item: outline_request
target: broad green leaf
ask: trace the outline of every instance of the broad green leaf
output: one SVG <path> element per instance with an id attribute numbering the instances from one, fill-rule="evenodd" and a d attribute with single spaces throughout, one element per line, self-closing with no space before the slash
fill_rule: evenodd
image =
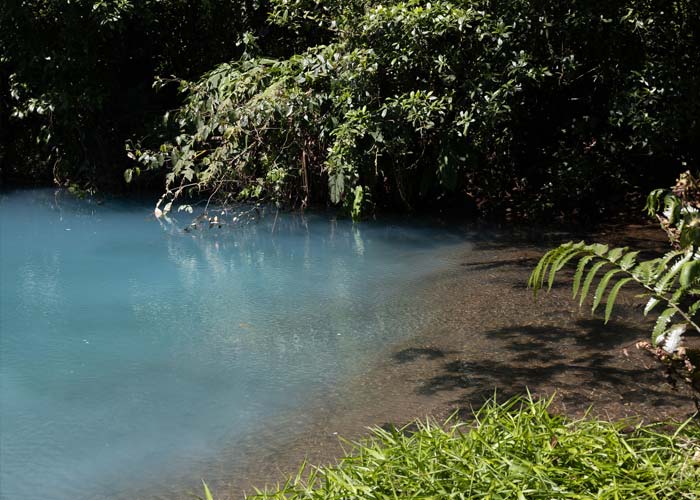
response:
<path id="1" fill-rule="evenodd" d="M 329 185 L 330 191 L 331 201 L 336 204 L 340 202 L 344 192 L 345 182 L 345 178 L 342 169 L 338 169 L 329 175 Z"/>

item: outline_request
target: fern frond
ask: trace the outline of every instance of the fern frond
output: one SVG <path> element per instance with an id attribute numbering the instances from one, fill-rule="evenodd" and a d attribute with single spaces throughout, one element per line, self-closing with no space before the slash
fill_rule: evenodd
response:
<path id="1" fill-rule="evenodd" d="M 601 271 L 605 269 L 603 276 L 597 281 L 592 300 L 592 312 L 596 311 L 601 304 L 605 303 L 605 322 L 609 321 L 621 288 L 632 281 L 642 286 L 648 299 L 644 311 L 645 316 L 659 304 L 667 306 L 657 319 L 652 335 L 653 342 L 657 343 L 664 337 L 669 323 L 677 316 L 682 316 L 684 324 L 691 325 L 700 333 L 700 328 L 694 318 L 700 313 L 700 299 L 688 306 L 688 298 L 700 296 L 700 254 L 691 248 L 671 251 L 662 257 L 637 263 L 638 251 L 628 251 L 627 247 L 610 248 L 606 245 L 569 242 L 546 253 L 537 265 L 527 284 L 534 289 L 535 294 L 547 284 L 547 291 L 551 290 L 557 273 L 570 262 L 578 259 L 573 279 L 573 298 L 578 297 L 580 307 L 585 302 Z M 607 298 L 606 292 L 611 285 Z"/>
<path id="2" fill-rule="evenodd" d="M 620 247 L 612 249 L 608 252 L 607 256 L 603 255 L 602 256 L 612 263 L 616 263 L 627 251 L 627 247 Z"/>
<path id="3" fill-rule="evenodd" d="M 609 321 L 617 296 L 621 288 L 627 283 L 634 279 L 631 277 L 627 277 L 617 282 L 612 288 L 608 296 L 606 304 L 605 313 L 605 324 Z"/>
<path id="4" fill-rule="evenodd" d="M 671 307 L 669 307 L 662 312 L 659 316 L 652 332 L 652 342 L 655 346 L 662 335 L 665 333 L 668 324 L 676 313 L 678 309 Z"/>
<path id="5" fill-rule="evenodd" d="M 619 269 L 613 269 L 608 271 L 599 282 L 599 283 L 594 294 L 592 309 L 592 312 L 596 312 L 595 311 L 601 302 L 606 288 L 612 277 L 618 273 L 623 272 Z"/>
<path id="6" fill-rule="evenodd" d="M 620 261 L 619 264 L 622 270 L 627 271 L 631 269 L 635 266 L 636 262 L 636 258 L 640 252 L 637 251 L 627 253 Z"/>
<path id="7" fill-rule="evenodd" d="M 644 309 L 644 316 L 647 316 L 649 312 L 661 302 L 658 298 L 657 298 L 653 296 L 651 297 L 650 297 Z"/>
<path id="8" fill-rule="evenodd" d="M 688 311 L 688 313 L 691 318 L 695 316 L 700 310 L 700 299 L 689 306 Z"/>
<path id="9" fill-rule="evenodd" d="M 533 271 L 528 282 L 528 287 L 532 288 L 535 296 L 536 297 L 539 290 L 543 288 L 545 280 L 549 272 L 550 277 L 548 283 L 548 291 L 551 290 L 556 272 L 568 261 L 567 257 L 576 255 L 580 250 L 577 246 L 583 247 L 583 242 L 574 246 L 573 242 L 568 242 L 548 252 L 542 257 Z"/>
<path id="10" fill-rule="evenodd" d="M 535 298 L 538 292 L 542 287 L 544 281 L 544 277 L 550 262 L 553 259 L 560 253 L 565 245 L 560 246 L 549 251 L 541 258 L 536 267 L 531 274 L 528 283 L 528 287 L 533 288 Z"/>
<path id="11" fill-rule="evenodd" d="M 588 255 L 580 259 L 574 276 L 573 287 L 573 298 L 576 298 L 577 294 L 579 290 L 584 270 L 586 266 L 595 256 L 593 255 Z"/>
<path id="12" fill-rule="evenodd" d="M 558 254 L 556 258 L 552 260 L 548 283 L 548 290 L 551 290 L 556 273 L 562 269 L 568 262 L 580 254 L 581 250 L 584 246 L 584 242 L 580 242 L 571 246 L 565 251 Z"/>
<path id="13" fill-rule="evenodd" d="M 677 257 L 685 253 L 684 251 L 677 250 L 669 252 L 659 259 L 655 260 L 656 264 L 656 268 L 654 269 L 652 278 L 654 281 L 658 281 L 659 277 L 666 271 L 670 263 Z"/>
<path id="14" fill-rule="evenodd" d="M 654 288 L 657 294 L 663 294 L 670 290 L 674 283 L 683 266 L 693 256 L 692 252 L 687 252 L 684 256 L 673 264 L 670 269 L 660 276 Z"/>
<path id="15" fill-rule="evenodd" d="M 605 260 L 601 260 L 593 265 L 589 271 L 584 281 L 580 295 L 579 306 L 582 306 L 588 294 L 588 292 L 597 272 L 603 267 L 609 263 Z"/>

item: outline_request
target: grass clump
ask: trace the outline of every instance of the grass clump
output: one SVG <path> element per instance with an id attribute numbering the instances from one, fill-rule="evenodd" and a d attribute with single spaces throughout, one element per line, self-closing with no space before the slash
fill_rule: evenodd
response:
<path id="1" fill-rule="evenodd" d="M 663 432 L 658 426 L 638 426 L 631 432 L 621 432 L 626 424 L 587 419 L 573 421 L 547 412 L 551 402 L 517 398 L 502 404 L 490 402 L 477 412 L 473 422 L 441 426 L 421 422 L 415 431 L 374 429 L 372 438 L 363 443 L 354 445 L 352 452 L 333 467 L 305 468 L 275 491 L 256 492 L 255 499 L 388 499 L 407 498 L 502 499 L 700 499 L 700 427 L 695 420 L 678 426 L 674 433 Z"/>

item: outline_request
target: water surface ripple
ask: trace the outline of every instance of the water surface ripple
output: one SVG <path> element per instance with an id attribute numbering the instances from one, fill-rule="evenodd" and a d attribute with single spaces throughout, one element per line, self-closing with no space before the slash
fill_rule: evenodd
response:
<path id="1" fill-rule="evenodd" d="M 247 458 L 235 445 L 258 434 L 267 436 L 264 446 L 275 448 L 265 429 L 282 424 L 290 432 L 305 419 L 304 406 L 318 404 L 350 378 L 371 366 L 380 350 L 414 334 L 430 321 L 430 310 L 421 304 L 421 288 L 431 275 L 449 266 L 453 248 L 465 245 L 461 232 L 417 223 L 369 222 L 358 226 L 322 215 L 270 217 L 241 228 L 187 233 L 163 226 L 153 218 L 151 204 L 135 201 L 81 202 L 61 191 L 35 190 L 6 192 L 0 198 L 0 498 L 82 499 L 151 497 L 150 492 L 185 491 L 216 466 L 224 470 Z"/>

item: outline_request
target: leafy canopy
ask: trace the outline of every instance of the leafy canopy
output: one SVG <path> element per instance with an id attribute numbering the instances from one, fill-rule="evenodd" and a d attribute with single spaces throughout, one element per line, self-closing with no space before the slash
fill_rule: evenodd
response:
<path id="1" fill-rule="evenodd" d="M 338 204 L 356 218 L 380 205 L 413 209 L 466 201 L 485 210 L 513 210 L 524 215 L 557 208 L 565 212 L 596 205 L 596 200 L 613 198 L 659 178 L 668 183 L 680 163 L 697 160 L 699 65 L 695 52 L 700 16 L 697 2 L 677 0 L 651 4 L 645 1 L 563 3 L 559 2 L 420 0 L 396 1 L 272 0 L 270 22 L 295 34 L 295 56 L 274 59 L 249 35 L 244 58 L 218 66 L 195 81 L 178 81 L 187 102 L 167 119 L 178 131 L 159 147 L 137 148 L 134 154 L 147 167 L 168 170 L 164 204 L 213 191 L 223 201 L 259 199 L 301 208 L 312 202 Z"/>

